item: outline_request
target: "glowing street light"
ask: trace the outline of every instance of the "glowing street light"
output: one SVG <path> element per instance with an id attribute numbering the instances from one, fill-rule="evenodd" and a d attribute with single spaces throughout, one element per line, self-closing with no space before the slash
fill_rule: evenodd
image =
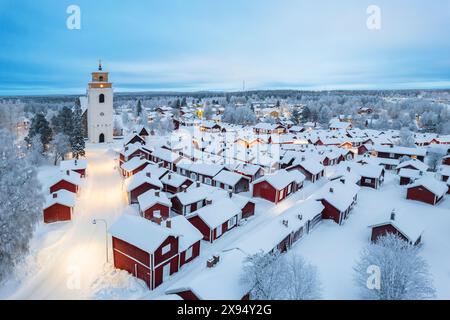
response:
<path id="1" fill-rule="evenodd" d="M 109 263 L 109 259 L 108 252 L 109 252 L 108 247 L 108 232 L 107 234 L 108 226 L 107 221 L 103 219 L 93 219 L 92 222 L 92 224 L 96 225 L 98 221 L 99 222 L 103 222 L 105 226 L 105 233 L 106 251 L 106 262 Z"/>

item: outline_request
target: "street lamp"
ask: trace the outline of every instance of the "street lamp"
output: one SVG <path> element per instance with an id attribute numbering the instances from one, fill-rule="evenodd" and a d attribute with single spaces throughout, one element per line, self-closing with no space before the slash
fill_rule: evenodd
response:
<path id="1" fill-rule="evenodd" d="M 105 226 L 105 233 L 106 251 L 106 262 L 109 263 L 108 248 L 108 232 L 107 234 L 108 226 L 107 221 L 103 219 L 93 219 L 92 222 L 92 224 L 96 225 L 98 221 L 99 222 L 103 222 Z"/>

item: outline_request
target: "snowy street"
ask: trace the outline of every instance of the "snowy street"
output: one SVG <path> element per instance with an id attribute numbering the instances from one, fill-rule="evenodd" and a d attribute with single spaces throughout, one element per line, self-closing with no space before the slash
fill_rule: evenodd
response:
<path id="1" fill-rule="evenodd" d="M 92 218 L 105 219 L 110 225 L 122 211 L 124 206 L 122 187 L 122 181 L 115 167 L 113 152 L 105 149 L 87 148 L 88 173 L 77 200 L 73 221 L 68 223 L 59 223 L 54 226 L 40 225 L 37 234 L 43 233 L 47 240 L 38 239 L 40 243 L 30 253 L 35 256 L 38 270 L 32 270 L 21 282 L 16 289 L 9 288 L 8 292 L 4 289 L 0 290 L 0 297 L 10 299 L 83 299 L 88 298 L 91 284 L 103 269 L 106 261 L 105 252 L 105 225 L 99 221 L 96 225 L 92 225 Z M 33 242 L 39 242 L 35 238 Z"/>

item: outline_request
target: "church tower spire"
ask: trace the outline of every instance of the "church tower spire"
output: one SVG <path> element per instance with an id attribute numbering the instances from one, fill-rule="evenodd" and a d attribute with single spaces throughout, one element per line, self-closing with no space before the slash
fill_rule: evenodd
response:
<path id="1" fill-rule="evenodd" d="M 98 70 L 101 71 L 102 71 L 102 63 L 101 59 L 99 59 L 99 63 Z"/>

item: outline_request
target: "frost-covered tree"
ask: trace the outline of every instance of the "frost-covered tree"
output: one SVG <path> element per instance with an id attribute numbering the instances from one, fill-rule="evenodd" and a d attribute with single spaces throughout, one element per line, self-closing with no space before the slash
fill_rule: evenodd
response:
<path id="1" fill-rule="evenodd" d="M 376 243 L 372 243 L 366 246 L 362 251 L 359 259 L 355 267 L 355 280 L 363 299 L 378 300 L 417 300 L 433 298 L 435 294 L 428 268 L 426 261 L 420 255 L 420 246 L 415 246 L 410 244 L 393 234 L 388 234 L 379 238 Z"/>
<path id="2" fill-rule="evenodd" d="M 142 103 L 141 100 L 138 100 L 138 101 L 135 108 L 135 115 L 136 117 L 140 117 L 143 109 L 142 107 Z"/>
<path id="3" fill-rule="evenodd" d="M 436 171 L 437 167 L 441 164 L 443 156 L 444 155 L 440 153 L 435 151 L 429 151 L 427 157 L 427 162 L 429 167 L 431 171 Z"/>
<path id="4" fill-rule="evenodd" d="M 51 124 L 54 132 L 57 133 L 62 133 L 69 136 L 71 135 L 74 128 L 75 123 L 74 122 L 74 117 L 72 109 L 68 107 L 63 107 L 56 115 L 51 118 Z M 78 106 L 81 111 L 81 107 L 79 103 L 78 102 Z M 80 124 L 81 126 L 81 121 Z"/>
<path id="5" fill-rule="evenodd" d="M 74 111 L 72 115 L 72 122 L 73 126 L 70 135 L 70 144 L 73 157 L 77 158 L 85 156 L 85 142 L 84 137 L 85 135 L 82 123 L 82 111 L 80 105 L 75 105 Z"/>
<path id="6" fill-rule="evenodd" d="M 71 139 L 66 135 L 62 133 L 57 133 L 54 137 L 52 141 L 52 150 L 54 154 L 54 165 L 56 165 L 60 159 L 63 160 L 65 159 L 65 155 L 72 151 L 71 144 Z"/>
<path id="7" fill-rule="evenodd" d="M 291 121 L 295 123 L 296 124 L 300 123 L 301 118 L 301 114 L 297 107 L 294 107 L 292 111 L 291 117 Z"/>
<path id="8" fill-rule="evenodd" d="M 36 165 L 40 165 L 44 164 L 47 160 L 45 155 L 43 154 L 44 150 L 43 144 L 42 144 L 40 135 L 39 134 L 34 136 L 31 140 L 27 150 L 28 159 L 34 164 Z"/>
<path id="9" fill-rule="evenodd" d="M 208 104 L 209 105 L 206 105 L 203 111 L 203 118 L 207 120 L 211 120 L 214 114 L 214 112 L 212 106 Z"/>
<path id="10" fill-rule="evenodd" d="M 265 254 L 261 252 L 247 257 L 244 263 L 241 280 L 243 284 L 250 289 L 250 293 L 251 299 L 258 300 L 308 300 L 320 298 L 320 288 L 316 268 L 308 264 L 299 256 L 292 254 L 281 254 L 277 251 L 274 253 Z"/>
<path id="11" fill-rule="evenodd" d="M 410 130 L 406 127 L 403 127 L 399 132 L 399 139 L 398 143 L 400 146 L 409 147 L 415 147 L 415 140 L 414 136 Z"/>
<path id="12" fill-rule="evenodd" d="M 37 135 L 41 136 L 40 137 L 41 141 L 45 151 L 48 146 L 52 138 L 52 129 L 50 128 L 49 123 L 45 117 L 42 113 L 39 113 L 33 118 L 29 131 L 28 135 L 25 140 L 29 143 L 31 144 L 32 138 Z"/>
<path id="13" fill-rule="evenodd" d="M 18 146 L 14 142 L 14 137 L 9 133 L 4 130 L 0 130 L 0 166 L 0 281 L 10 274 L 13 269 L 21 260 L 29 250 L 29 242 L 33 234 L 36 225 L 42 212 L 42 208 L 44 200 L 41 191 L 40 184 L 37 178 L 37 174 L 35 166 L 27 157 L 20 154 Z"/>

